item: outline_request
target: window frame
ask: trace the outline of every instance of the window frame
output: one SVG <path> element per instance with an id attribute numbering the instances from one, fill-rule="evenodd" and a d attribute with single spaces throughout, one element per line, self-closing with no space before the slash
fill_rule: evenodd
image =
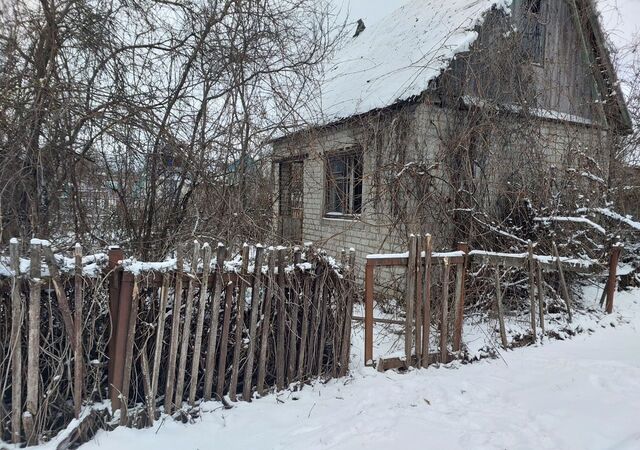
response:
<path id="1" fill-rule="evenodd" d="M 361 216 L 363 207 L 363 187 L 364 159 L 361 147 L 349 147 L 337 151 L 329 152 L 324 155 L 325 172 L 324 189 L 323 219 L 349 220 L 357 219 Z M 340 159 L 346 168 L 344 176 L 336 177 L 336 172 L 332 163 Z M 339 211 L 331 206 L 335 204 L 335 196 L 341 193 L 336 194 L 335 191 L 341 191 L 344 198 L 341 203 L 344 210 Z M 338 186 L 343 183 L 344 189 Z"/>

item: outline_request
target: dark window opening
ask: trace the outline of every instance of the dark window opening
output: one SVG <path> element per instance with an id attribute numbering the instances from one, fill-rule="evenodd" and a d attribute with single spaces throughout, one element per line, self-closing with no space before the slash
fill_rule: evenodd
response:
<path id="1" fill-rule="evenodd" d="M 362 155 L 359 151 L 328 156 L 326 162 L 327 173 L 326 180 L 326 199 L 325 216 L 332 217 L 351 216 L 361 214 L 362 210 L 362 184 L 363 170 Z"/>
<path id="2" fill-rule="evenodd" d="M 535 64 L 543 64 L 544 60 L 546 40 L 547 4 L 546 0 L 524 0 L 523 7 L 523 45 L 525 53 Z"/>
<path id="3" fill-rule="evenodd" d="M 288 161 L 279 163 L 279 212 L 280 216 L 301 218 L 303 207 L 303 163 L 300 161 Z"/>

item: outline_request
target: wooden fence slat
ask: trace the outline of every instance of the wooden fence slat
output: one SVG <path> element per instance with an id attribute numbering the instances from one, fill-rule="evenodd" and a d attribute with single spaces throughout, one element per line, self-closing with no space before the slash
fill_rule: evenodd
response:
<path id="1" fill-rule="evenodd" d="M 120 425 L 126 425 L 128 418 L 128 403 L 131 375 L 133 367 L 133 358 L 136 328 L 138 320 L 139 286 L 139 281 L 137 275 L 134 280 L 132 295 L 130 306 L 129 323 L 126 341 L 123 378 L 121 394 Z"/>
<path id="2" fill-rule="evenodd" d="M 425 258 L 424 281 L 424 286 L 422 290 L 423 317 L 422 336 L 422 365 L 427 368 L 429 364 L 430 331 L 431 319 L 431 301 L 432 259 L 432 236 L 428 233 L 424 242 L 425 248 Z"/>
<path id="3" fill-rule="evenodd" d="M 155 402 L 153 398 L 151 383 L 152 384 L 150 373 L 147 351 L 147 345 L 145 343 L 140 353 L 141 359 L 141 372 L 145 397 L 145 403 L 147 411 L 148 421 L 148 426 L 152 426 L 155 419 Z"/>
<path id="4" fill-rule="evenodd" d="M 275 271 L 276 255 L 274 249 L 271 247 L 268 260 L 267 287 L 264 297 L 264 308 L 262 313 L 261 330 L 260 349 L 258 363 L 257 392 L 262 397 L 265 393 L 264 384 L 265 380 L 267 352 L 270 326 L 272 298 L 274 294 L 275 286 L 275 282 L 274 275 Z"/>
<path id="5" fill-rule="evenodd" d="M 532 334 L 533 343 L 537 341 L 536 314 L 535 280 L 534 269 L 534 262 L 533 245 L 530 240 L 528 243 L 528 258 L 529 286 L 530 315 L 530 323 Z"/>
<path id="6" fill-rule="evenodd" d="M 215 283 L 213 292 L 211 316 L 211 321 L 208 338 L 208 342 L 206 358 L 206 366 L 204 384 L 204 400 L 210 400 L 213 387 L 213 378 L 215 369 L 217 340 L 218 334 L 222 289 L 224 285 L 223 279 L 224 263 L 226 253 L 226 249 L 222 244 L 218 244 L 216 266 Z"/>
<path id="7" fill-rule="evenodd" d="M 80 418 L 84 387 L 83 364 L 85 359 L 83 349 L 83 337 L 82 333 L 83 323 L 83 294 L 84 282 L 83 284 L 82 248 L 80 244 L 76 243 L 74 251 L 75 263 L 74 306 L 74 319 L 73 323 L 74 327 L 73 336 L 74 358 L 74 381 L 73 385 L 74 393 L 74 409 L 76 418 Z"/>
<path id="8" fill-rule="evenodd" d="M 502 299 L 502 290 L 501 286 L 500 277 L 499 266 L 496 266 L 495 271 L 495 285 L 496 293 L 497 309 L 499 325 L 501 340 L 503 348 L 507 348 L 508 344 L 505 326 L 504 317 L 504 313 Z"/>
<path id="9" fill-rule="evenodd" d="M 196 321 L 196 332 L 194 338 L 194 345 L 189 393 L 189 404 L 193 405 L 195 404 L 197 389 L 199 382 L 199 374 L 203 334 L 204 330 L 204 324 L 207 299 L 207 292 L 209 280 L 210 268 L 212 254 L 210 245 L 206 243 L 202 246 L 203 256 L 203 270 L 200 285 L 198 309 L 198 315 Z M 224 247 L 222 252 L 224 258 Z M 220 248 L 217 253 L 221 253 Z M 216 277 L 220 276 L 216 272 Z"/>
<path id="10" fill-rule="evenodd" d="M 416 368 L 422 368 L 422 329 L 423 321 L 422 317 L 423 313 L 422 295 L 423 285 L 424 267 L 422 261 L 421 254 L 423 246 L 423 235 L 417 235 L 416 254 L 416 273 L 414 303 L 414 312 L 415 324 L 414 328 L 415 332 L 414 340 L 415 344 L 415 352 Z"/>
<path id="11" fill-rule="evenodd" d="M 44 257 L 47 265 L 58 303 L 65 328 L 70 342 L 74 342 L 74 328 L 72 315 L 68 299 L 61 281 L 57 263 L 50 245 L 45 245 L 43 248 Z"/>
<path id="12" fill-rule="evenodd" d="M 617 244 L 612 247 L 609 264 L 609 274 L 607 282 L 606 291 L 606 313 L 609 314 L 613 313 L 614 299 L 616 289 L 617 285 L 617 268 L 620 256 L 623 248 L 623 244 Z"/>
<path id="13" fill-rule="evenodd" d="M 320 331 L 320 335 L 318 348 L 317 363 L 317 376 L 321 377 L 323 373 L 323 365 L 325 350 L 326 340 L 327 314 L 327 310 L 329 306 L 329 290 L 324 287 L 321 291 L 321 296 L 319 300 L 319 305 L 321 313 Z"/>
<path id="14" fill-rule="evenodd" d="M 465 252 L 464 262 L 460 264 L 457 264 L 456 277 L 455 308 L 454 328 L 453 339 L 453 352 L 459 352 L 462 347 L 462 339 L 464 320 L 465 297 L 467 264 L 468 259 L 469 247 L 466 243 L 461 242 L 457 246 L 457 250 Z"/>
<path id="15" fill-rule="evenodd" d="M 276 385 L 278 390 L 283 390 L 285 382 L 285 365 L 286 349 L 285 345 L 286 319 L 286 300 L 285 285 L 286 281 L 285 274 L 285 256 L 284 249 L 280 248 L 277 250 L 278 266 L 277 288 L 278 290 L 276 299 L 277 301 L 277 331 L 276 354 Z"/>
<path id="16" fill-rule="evenodd" d="M 172 322 L 167 369 L 167 379 L 165 393 L 164 409 L 167 414 L 171 415 L 175 407 L 174 398 L 174 384 L 176 372 L 176 363 L 179 344 L 180 332 L 180 313 L 182 306 L 182 285 L 183 263 L 183 249 L 182 244 L 178 243 L 176 250 L 177 257 L 173 307 L 172 310 Z"/>
<path id="17" fill-rule="evenodd" d="M 28 324 L 27 382 L 27 390 L 25 407 L 26 411 L 23 414 L 23 425 L 28 443 L 32 444 L 37 442 L 37 438 L 34 421 L 39 407 L 39 388 L 40 372 L 39 368 L 40 350 L 40 322 L 41 300 L 41 244 L 34 240 L 30 246 L 31 253 L 30 264 L 30 282 Z"/>
<path id="18" fill-rule="evenodd" d="M 11 309 L 12 321 L 10 347 L 12 356 L 11 360 L 12 376 L 11 381 L 12 399 L 11 426 L 12 442 L 18 444 L 21 440 L 22 390 L 22 336 L 23 304 L 21 292 L 22 284 L 20 274 L 19 243 L 17 239 L 10 240 L 10 265 L 13 272 L 11 294 Z"/>
<path id="19" fill-rule="evenodd" d="M 545 321 L 544 317 L 545 313 L 544 298 L 543 277 L 543 273 L 540 261 L 538 261 L 536 265 L 537 267 L 537 293 L 538 299 L 539 317 L 539 321 L 542 334 L 544 335 L 545 331 Z"/>
<path id="20" fill-rule="evenodd" d="M 175 406 L 181 409 L 184 395 L 184 386 L 186 374 L 186 368 L 191 332 L 191 326 L 193 311 L 193 301 L 197 279 L 197 267 L 200 255 L 200 245 L 198 241 L 194 241 L 193 253 L 191 262 L 189 283 L 185 303 L 185 312 L 179 361 L 176 385 L 175 400 Z"/>
<path id="21" fill-rule="evenodd" d="M 225 286 L 225 303 L 223 321 L 218 364 L 218 377 L 216 391 L 219 398 L 223 398 L 226 376 L 229 334 L 230 328 L 231 314 L 233 306 L 233 295 L 235 288 L 235 284 L 231 281 Z"/>
<path id="22" fill-rule="evenodd" d="M 316 355 L 317 349 L 317 341 L 320 323 L 319 304 L 320 292 L 324 279 L 325 273 L 322 267 L 317 268 L 316 278 L 313 281 L 310 310 L 310 332 L 308 333 L 307 356 L 307 362 L 305 368 L 305 378 L 313 375 L 314 371 L 314 366 L 317 359 Z"/>
<path id="23" fill-rule="evenodd" d="M 404 347 L 405 355 L 405 360 L 407 364 L 411 364 L 413 351 L 413 337 L 414 311 L 416 288 L 417 252 L 417 237 L 412 234 L 409 238 L 409 255 L 406 276 L 406 286 L 405 305 L 406 309 L 405 332 L 405 343 Z"/>
<path id="24" fill-rule="evenodd" d="M 149 402 L 151 403 L 150 411 L 154 411 L 154 414 L 149 416 L 152 424 L 155 419 L 155 412 L 156 398 L 158 390 L 159 374 L 162 357 L 162 353 L 164 342 L 164 337 L 166 314 L 169 292 L 171 278 L 169 273 L 163 273 L 158 318 L 156 329 L 156 338 L 155 342 L 153 366 L 151 378 L 151 389 Z"/>
<path id="25" fill-rule="evenodd" d="M 311 285 L 312 281 L 311 272 L 303 275 L 303 285 L 302 306 L 302 317 L 300 343 L 298 353 L 298 362 L 297 377 L 298 381 L 303 381 L 305 373 L 304 368 L 307 346 L 308 331 L 309 325 L 309 315 L 311 296 Z M 334 347 L 339 349 L 339 340 L 336 346 Z M 341 308 L 337 310 L 341 312 Z"/>
<path id="26" fill-rule="evenodd" d="M 345 376 L 348 371 L 349 362 L 351 350 L 351 335 L 353 312 L 353 306 L 355 294 L 354 290 L 355 286 L 355 252 L 354 248 L 349 250 L 348 268 L 346 272 L 345 280 L 347 284 L 346 295 L 346 312 L 342 338 L 341 355 L 341 360 L 340 365 L 341 369 L 340 376 Z"/>
<path id="27" fill-rule="evenodd" d="M 301 292 L 300 279 L 301 277 L 298 265 L 301 261 L 301 251 L 297 246 L 294 250 L 294 269 L 290 274 L 290 285 L 292 294 L 290 298 L 288 311 L 289 321 L 289 336 L 288 363 L 287 378 L 289 383 L 293 382 L 296 378 L 297 345 L 298 337 L 298 320 Z"/>
<path id="28" fill-rule="evenodd" d="M 243 334 L 245 327 L 244 319 L 246 287 L 248 282 L 248 268 L 250 248 L 246 243 L 243 248 L 241 274 L 238 281 L 237 310 L 236 328 L 235 337 L 234 351 L 232 363 L 232 372 L 229 390 L 229 396 L 232 401 L 237 401 L 237 386 L 239 374 L 239 366 L 242 349 Z"/>
<path id="29" fill-rule="evenodd" d="M 571 305 L 572 303 L 569 291 L 566 282 L 562 265 L 556 243 L 552 240 L 552 246 L 558 272 L 559 272 L 560 281 L 563 294 L 563 298 L 567 309 L 568 317 L 568 321 L 571 322 L 572 320 L 572 316 Z"/>
<path id="30" fill-rule="evenodd" d="M 448 307 L 450 266 L 448 257 L 444 259 L 443 282 L 443 290 L 441 308 L 441 324 L 440 347 L 440 353 L 441 363 L 448 363 Z"/>
<path id="31" fill-rule="evenodd" d="M 251 310 L 249 332 L 249 339 L 247 353 L 247 358 L 245 366 L 243 389 L 243 401 L 251 401 L 252 384 L 254 359 L 258 336 L 257 335 L 257 323 L 260 312 L 260 293 L 262 286 L 262 268 L 264 248 L 258 244 L 255 248 L 255 258 L 251 299 Z"/>
<path id="32" fill-rule="evenodd" d="M 373 326 L 374 304 L 374 268 L 376 267 L 367 260 L 365 268 L 365 348 L 364 353 L 365 365 L 369 365 L 373 364 Z"/>

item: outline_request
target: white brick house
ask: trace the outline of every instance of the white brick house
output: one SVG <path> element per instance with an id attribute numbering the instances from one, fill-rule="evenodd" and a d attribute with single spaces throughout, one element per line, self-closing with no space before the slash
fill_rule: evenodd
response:
<path id="1" fill-rule="evenodd" d="M 311 241 L 334 251 L 355 246 L 359 259 L 370 253 L 404 251 L 408 232 L 433 233 L 439 247 L 451 247 L 454 240 L 467 237 L 450 224 L 453 214 L 464 223 L 470 198 L 487 211 L 498 211 L 508 196 L 518 197 L 517 188 L 531 191 L 543 201 L 558 190 L 565 172 L 587 164 L 606 180 L 613 138 L 630 130 L 630 121 L 591 0 L 447 0 L 413 0 L 352 38 L 337 53 L 330 64 L 318 98 L 319 108 L 306 125 L 273 141 L 277 227 L 281 239 L 294 242 Z M 491 232 L 491 225 L 472 215 L 473 227 L 464 233 Z M 459 193 L 471 184 L 475 190 L 464 200 Z M 586 186 L 588 193 L 599 187 Z"/>

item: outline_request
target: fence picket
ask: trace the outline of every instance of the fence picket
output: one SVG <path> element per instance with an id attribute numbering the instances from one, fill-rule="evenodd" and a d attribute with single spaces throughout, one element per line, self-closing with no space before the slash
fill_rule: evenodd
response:
<path id="1" fill-rule="evenodd" d="M 204 385 L 204 400 L 210 400 L 213 387 L 213 378 L 215 369 L 216 357 L 216 351 L 219 323 L 219 319 L 221 303 L 221 296 L 223 285 L 223 278 L 224 262 L 226 253 L 226 249 L 223 244 L 218 244 L 216 260 L 216 269 L 212 299 L 211 322 L 208 338 L 208 342 L 206 358 L 206 365 Z"/>
<path id="2" fill-rule="evenodd" d="M 245 308 L 245 303 L 246 287 L 248 283 L 248 268 L 250 248 L 246 243 L 243 248 L 241 273 L 238 282 L 238 292 L 236 304 L 237 312 L 234 351 L 232 363 L 232 373 L 229 390 L 229 396 L 232 401 L 237 401 L 237 386 L 239 374 L 239 365 L 242 348 L 243 335 L 245 328 L 244 318 Z"/>
<path id="3" fill-rule="evenodd" d="M 253 370 L 255 356 L 257 336 L 257 323 L 261 308 L 260 299 L 260 294 L 262 286 L 262 265 L 264 249 L 261 245 L 257 245 L 255 249 L 255 254 L 253 280 L 251 295 L 251 308 L 249 332 L 249 338 L 245 368 L 243 386 L 243 401 L 251 401 Z"/>
<path id="4" fill-rule="evenodd" d="M 21 292 L 22 285 L 20 275 L 19 244 L 17 240 L 13 239 L 10 243 L 10 265 L 13 273 L 11 291 L 11 307 L 12 321 L 10 345 L 12 357 L 11 361 L 12 375 L 11 383 L 12 395 L 11 426 L 12 424 L 12 439 L 13 443 L 19 443 L 21 439 L 22 389 L 22 336 L 23 304 Z"/>
<path id="5" fill-rule="evenodd" d="M 175 407 L 174 396 L 174 386 L 176 371 L 176 364 L 180 335 L 180 314 L 182 306 L 182 287 L 183 265 L 183 246 L 178 242 L 176 250 L 176 268 L 174 294 L 174 298 L 172 312 L 172 321 L 169 352 L 168 356 L 167 377 L 164 406 L 166 414 L 172 414 Z"/>

